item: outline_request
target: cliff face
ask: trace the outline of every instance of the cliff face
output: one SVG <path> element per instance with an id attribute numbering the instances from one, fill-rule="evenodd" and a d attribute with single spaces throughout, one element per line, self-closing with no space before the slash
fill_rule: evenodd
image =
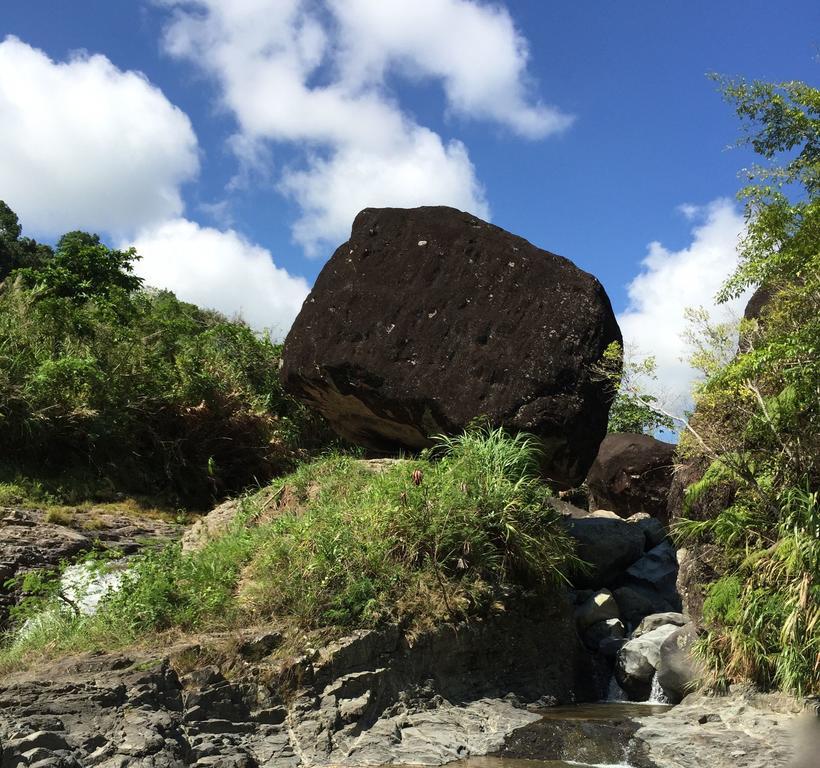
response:
<path id="1" fill-rule="evenodd" d="M 536 717 L 512 704 L 533 703 L 550 704 L 599 699 L 607 681 L 576 637 L 570 606 L 527 603 L 465 625 L 443 627 L 410 641 L 395 627 L 358 633 L 286 661 L 277 651 L 284 639 L 276 633 L 205 639 L 170 648 L 165 654 L 88 655 L 49 664 L 33 672 L 13 675 L 0 684 L 0 739 L 3 768 L 25 764 L 23 754 L 32 750 L 55 766 L 149 766 L 226 765 L 235 766 L 414 763 L 433 765 L 498 749 L 508 733 Z M 208 663 L 207 642 L 227 642 L 234 648 L 230 668 Z"/>

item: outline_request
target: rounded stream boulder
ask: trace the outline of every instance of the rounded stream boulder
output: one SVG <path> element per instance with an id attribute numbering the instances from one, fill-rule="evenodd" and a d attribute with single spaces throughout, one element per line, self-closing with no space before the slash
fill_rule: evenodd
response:
<path id="1" fill-rule="evenodd" d="M 469 214 L 445 206 L 410 209 L 365 209 L 356 216 L 349 241 L 340 246 L 324 267 L 285 341 L 281 379 L 289 392 L 320 412 L 340 435 L 377 453 L 428 448 L 437 434 L 458 434 L 474 420 L 538 435 L 544 447 L 544 477 L 561 487 L 582 482 L 605 435 L 612 388 L 595 369 L 608 345 L 622 339 L 609 299 L 599 281 L 567 260 Z"/>

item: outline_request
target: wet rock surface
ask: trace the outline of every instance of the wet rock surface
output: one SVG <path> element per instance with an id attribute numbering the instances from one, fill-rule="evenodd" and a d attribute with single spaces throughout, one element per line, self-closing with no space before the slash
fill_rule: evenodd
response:
<path id="1" fill-rule="evenodd" d="M 480 760 L 480 768 L 510 768 L 527 765 L 514 760 L 545 761 L 549 765 L 627 765 L 633 768 L 800 768 L 814 768 L 820 744 L 820 721 L 816 714 L 792 698 L 779 694 L 765 694 L 734 688 L 727 696 L 690 695 L 677 707 L 622 703 L 605 703 L 554 708 L 540 712 L 540 719 L 514 732 L 494 756 Z"/>
<path id="2" fill-rule="evenodd" d="M 677 703 L 693 689 L 703 672 L 701 664 L 692 653 L 693 647 L 698 638 L 698 631 L 694 624 L 690 622 L 682 625 L 665 639 L 660 648 L 660 658 L 657 670 L 659 684 L 666 695 L 672 703 Z"/>
<path id="3" fill-rule="evenodd" d="M 674 625 L 666 624 L 627 641 L 619 651 L 615 671 L 616 678 L 620 686 L 635 700 L 646 700 L 649 696 L 653 679 L 660 663 L 660 652 L 661 646 L 668 636 L 678 628 Z"/>
<path id="4" fill-rule="evenodd" d="M 523 703 L 558 704 L 573 698 L 590 701 L 599 697 L 606 677 L 594 677 L 595 663 L 576 638 L 569 605 L 513 607 L 494 617 L 462 626 L 447 626 L 420 638 L 411 647 L 396 628 L 360 632 L 302 656 L 265 659 L 265 651 L 278 649 L 283 639 L 275 632 L 257 632 L 234 644 L 246 662 L 225 672 L 213 665 L 184 671 L 195 647 L 176 647 L 161 658 L 118 654 L 87 655 L 48 664 L 33 672 L 13 674 L 0 684 L 0 741 L 3 767 L 28 764 L 33 756 L 62 765 L 172 768 L 193 765 L 246 766 L 408 763 L 438 765 L 451 760 L 498 749 L 509 732 L 538 718 Z"/>
<path id="5" fill-rule="evenodd" d="M 365 209 L 355 219 L 349 241 L 340 246 L 323 269 L 285 341 L 281 378 L 287 390 L 323 414 L 340 435 L 376 451 L 417 450 L 430 445 L 432 435 L 458 433 L 479 415 L 491 423 L 536 434 L 544 441 L 545 475 L 559 485 L 575 486 L 583 480 L 605 434 L 609 404 L 606 383 L 592 373 L 607 345 L 622 338 L 607 296 L 599 282 L 564 258 L 535 247 L 527 241 L 464 212 L 444 207 Z"/>
<path id="6" fill-rule="evenodd" d="M 589 718 L 572 716 L 562 719 L 559 712 L 550 713 L 531 724 L 518 729 L 506 739 L 503 748 L 497 753 L 499 757 L 536 760 L 560 760 L 591 765 L 609 764 L 618 766 L 622 762 L 630 740 L 639 727 L 637 723 L 626 717 L 616 715 L 617 707 L 613 707 L 612 719 Z"/>

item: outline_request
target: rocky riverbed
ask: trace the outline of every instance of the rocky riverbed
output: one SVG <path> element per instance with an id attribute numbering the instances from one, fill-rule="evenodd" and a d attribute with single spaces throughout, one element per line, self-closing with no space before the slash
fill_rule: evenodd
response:
<path id="1" fill-rule="evenodd" d="M 410 641 L 395 627 L 357 633 L 315 649 L 299 645 L 299 638 L 270 630 L 181 642 L 159 655 L 149 653 L 91 654 L 41 665 L 37 669 L 9 676 L 0 686 L 0 739 L 3 768 L 37 764 L 40 768 L 83 765 L 119 768 L 130 766 L 239 766 L 413 763 L 435 765 L 500 749 L 507 734 L 539 717 L 522 705 L 550 705 L 597 698 L 606 682 L 604 671 L 576 637 L 570 606 L 522 603 L 470 624 L 443 627 Z"/>
<path id="2" fill-rule="evenodd" d="M 726 696 L 711 696 L 697 693 L 688 695 L 681 704 L 662 714 L 635 718 L 640 727 L 635 731 L 627 752 L 629 764 L 642 768 L 752 768 L 814 768 L 820 753 L 820 721 L 814 708 L 783 694 L 763 694 L 746 687 L 736 687 Z"/>
<path id="3" fill-rule="evenodd" d="M 360 632 L 297 656 L 280 653 L 294 639 L 272 630 L 200 638 L 170 645 L 162 657 L 146 653 L 90 654 L 54 662 L 9 677 L 0 684 L 0 767 L 74 768 L 78 766 L 172 768 L 187 766 L 284 766 L 437 765 L 464 760 L 464 768 L 512 768 L 524 760 L 536 765 L 625 765 L 637 768 L 808 768 L 815 764 L 800 755 L 816 755 L 819 720 L 792 698 L 735 690 L 725 698 L 692 694 L 676 707 L 629 703 L 573 704 L 596 699 L 601 681 L 588 673 L 596 666 L 559 612 L 532 621 L 533 605 L 469 626 L 441 628 L 410 645 L 396 629 Z"/>
<path id="4" fill-rule="evenodd" d="M 101 766 L 105 768 L 205 766 L 433 765 L 461 761 L 476 768 L 511 768 L 511 761 L 634 766 L 638 768 L 701 768 L 705 766 L 756 768 L 796 767 L 798 702 L 739 691 L 724 699 L 691 694 L 675 708 L 621 702 L 578 706 L 605 697 L 613 669 L 618 680 L 641 698 L 651 677 L 665 674 L 664 647 L 687 627 L 680 612 L 643 615 L 630 599 L 636 589 L 648 605 L 661 608 L 674 598 L 675 557 L 661 525 L 644 514 L 621 519 L 610 513 L 589 513 L 559 504 L 582 550 L 595 567 L 584 575 L 589 586 L 546 601 L 510 594 L 490 616 L 461 625 L 447 625 L 413 638 L 396 627 L 360 632 L 332 641 L 300 635 L 287 627 L 264 626 L 232 633 L 169 639 L 157 648 L 85 655 L 42 663 L 33 669 L 9 675 L 0 686 L 0 768 Z M 96 527 L 51 523 L 37 510 L 5 510 L 1 550 L 7 568 L 18 571 L 72 557 L 97 541 L 127 551 L 179 536 L 178 526 L 111 513 L 96 516 Z M 231 522 L 237 505 L 222 505 L 185 535 L 184 547 L 197 548 Z"/>
<path id="5" fill-rule="evenodd" d="M 74 768 L 199 767 L 439 765 L 458 762 L 461 768 L 525 768 L 529 766 L 601 765 L 640 768 L 813 768 L 818 724 L 792 699 L 737 690 L 722 698 L 691 694 L 674 708 L 624 702 L 599 703 L 615 679 L 631 698 L 648 698 L 653 692 L 679 702 L 696 673 L 688 651 L 698 632 L 679 596 L 678 554 L 659 520 L 644 513 L 589 512 L 559 500 L 552 501 L 590 567 L 574 575 L 575 589 L 558 590 L 546 600 L 516 589 L 502 594 L 489 615 L 460 624 L 445 624 L 417 635 L 394 625 L 334 638 L 326 634 L 304 635 L 291 626 L 271 624 L 228 633 L 154 639 L 150 647 L 43 661 L 32 669 L 11 674 L 0 683 L 0 768 Z M 183 533 L 180 526 L 114 511 L 78 512 L 60 523 L 39 510 L 5 509 L 0 518 L 0 563 L 7 577 L 76 558 L 95 545 L 131 554 L 146 545 L 173 541 Z M 185 532 L 182 549 L 193 552 L 231 525 L 239 505 L 227 501 Z M 14 586 L 2 595 L 0 607 L 11 605 L 19 596 Z"/>

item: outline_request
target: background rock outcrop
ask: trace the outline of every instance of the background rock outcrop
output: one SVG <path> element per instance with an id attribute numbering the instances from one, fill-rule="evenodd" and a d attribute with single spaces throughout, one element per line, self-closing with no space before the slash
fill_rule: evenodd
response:
<path id="1" fill-rule="evenodd" d="M 592 371 L 609 344 L 622 338 L 608 298 L 599 281 L 564 258 L 537 248 L 523 239 L 461 211 L 443 206 L 411 209 L 365 209 L 355 218 L 350 240 L 339 247 L 320 274 L 286 340 L 283 355 L 282 377 L 285 389 L 319 411 L 341 436 L 378 452 L 429 447 L 432 435 L 460 433 L 474 418 L 485 417 L 491 424 L 531 432 L 543 439 L 546 476 L 557 484 L 576 485 L 584 478 L 605 433 L 611 396 L 607 383 Z"/>
<path id="2" fill-rule="evenodd" d="M 597 512 L 587 516 L 578 518 L 567 518 L 565 522 L 568 532 L 576 541 L 578 556 L 587 566 L 573 575 L 573 583 L 576 587 L 597 589 L 613 585 L 629 567 L 642 557 L 646 548 L 646 538 L 642 527 L 629 524 L 617 517 L 599 517 Z"/>
<path id="3" fill-rule="evenodd" d="M 604 438 L 587 476 L 590 510 L 605 509 L 624 517 L 639 513 L 646 513 L 666 523 L 669 490 L 673 478 L 675 446 L 658 440 L 649 435 L 626 433 L 611 433 Z"/>

